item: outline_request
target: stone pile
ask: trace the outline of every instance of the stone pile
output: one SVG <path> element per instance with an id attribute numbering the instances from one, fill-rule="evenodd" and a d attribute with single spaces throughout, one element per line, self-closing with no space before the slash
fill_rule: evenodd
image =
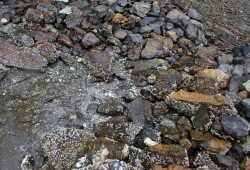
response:
<path id="1" fill-rule="evenodd" d="M 249 138 L 250 122 L 250 46 L 235 47 L 230 53 L 225 53 L 219 50 L 213 43 L 213 34 L 206 32 L 206 27 L 202 21 L 202 16 L 193 8 L 184 11 L 172 4 L 167 0 L 146 0 L 142 1 L 126 0 L 44 0 L 35 2 L 27 0 L 0 1 L 0 79 L 4 77 L 12 67 L 43 72 L 57 61 L 62 60 L 66 63 L 70 63 L 70 56 L 76 56 L 78 62 L 86 67 L 90 75 L 89 81 L 94 84 L 99 82 L 110 83 L 116 80 L 127 83 L 129 87 L 124 87 L 118 97 L 110 97 L 96 104 L 88 105 L 88 112 L 106 117 L 94 123 L 91 131 L 79 129 L 75 130 L 67 129 L 46 134 L 41 137 L 41 143 L 44 154 L 47 159 L 43 168 L 84 170 L 91 169 L 151 169 L 158 170 L 169 169 L 249 169 L 250 137 Z"/>

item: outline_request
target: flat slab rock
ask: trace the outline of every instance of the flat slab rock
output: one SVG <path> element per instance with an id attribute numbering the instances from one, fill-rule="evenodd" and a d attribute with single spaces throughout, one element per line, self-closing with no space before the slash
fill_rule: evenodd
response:
<path id="1" fill-rule="evenodd" d="M 224 105 L 228 105 L 229 103 L 229 101 L 223 96 L 208 95 L 200 93 L 191 92 L 183 91 L 177 91 L 179 92 L 174 92 L 170 94 L 170 98 L 177 100 L 185 101 L 195 103 L 204 103 L 214 105 L 220 106 Z"/>
<path id="2" fill-rule="evenodd" d="M 4 43 L 0 43 L 0 63 L 1 63 L 6 66 L 8 66 L 26 69 L 33 70 L 40 70 L 44 68 L 48 64 L 46 59 L 36 52 L 31 50 L 30 48 L 20 48 L 16 46 L 10 44 L 6 42 L 2 42 Z"/>

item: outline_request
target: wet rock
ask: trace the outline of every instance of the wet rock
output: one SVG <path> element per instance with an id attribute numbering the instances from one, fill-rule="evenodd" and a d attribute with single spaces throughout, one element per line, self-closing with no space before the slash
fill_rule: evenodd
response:
<path id="1" fill-rule="evenodd" d="M 234 117 L 223 115 L 221 117 L 221 123 L 223 128 L 226 133 L 232 136 L 237 139 L 241 140 L 245 139 L 248 135 L 249 129 L 250 131 L 250 126 L 249 122 L 248 122 L 244 119 L 240 117 Z"/>
<path id="2" fill-rule="evenodd" d="M 250 93 L 250 80 L 249 80 L 243 84 L 243 86 L 248 93 Z"/>
<path id="3" fill-rule="evenodd" d="M 72 29 L 78 26 L 79 26 L 82 21 L 82 17 L 76 14 L 72 13 L 73 14 L 69 14 L 64 21 L 66 24 L 68 28 Z"/>
<path id="4" fill-rule="evenodd" d="M 59 53 L 57 51 L 56 47 L 52 44 L 48 42 L 44 41 L 39 41 L 41 42 L 37 42 L 36 47 L 37 50 L 39 54 L 43 56 L 45 58 L 46 58 L 49 63 L 53 63 L 54 62 L 58 59 L 59 55 Z"/>
<path id="5" fill-rule="evenodd" d="M 82 152 L 84 148 L 89 141 L 94 139 L 93 135 L 83 130 L 71 129 L 63 128 L 58 130 L 53 133 L 47 133 L 42 136 L 40 140 L 41 145 L 44 153 L 48 158 L 48 162 L 50 166 L 56 169 L 70 169 L 74 164 L 77 160 L 78 155 Z"/>
<path id="6" fill-rule="evenodd" d="M 234 170 L 238 170 L 239 168 L 239 162 L 231 157 L 232 156 L 226 156 L 217 154 L 213 156 L 212 155 L 212 160 L 221 167 L 224 168 L 226 168 Z"/>
<path id="7" fill-rule="evenodd" d="M 166 16 L 166 18 L 174 22 L 177 22 L 180 18 L 184 18 L 188 20 L 190 19 L 190 18 L 180 11 L 176 9 L 174 9 L 169 12 L 168 13 Z"/>
<path id="8" fill-rule="evenodd" d="M 124 108 L 123 104 L 121 100 L 114 98 L 110 98 L 112 99 L 108 99 L 102 102 L 98 107 L 97 112 L 107 115 L 115 116 L 116 115 L 123 114 L 124 110 Z"/>
<path id="9" fill-rule="evenodd" d="M 201 147 L 206 150 L 207 153 L 214 154 L 218 154 L 225 155 L 229 150 L 232 146 L 231 142 L 223 140 L 218 138 L 213 137 L 211 138 L 210 138 L 203 140 L 201 144 L 200 143 L 200 147 Z"/>
<path id="10" fill-rule="evenodd" d="M 73 43 L 70 38 L 66 35 L 62 34 L 61 33 L 58 37 L 58 42 L 59 42 L 68 47 L 73 47 Z"/>
<path id="11" fill-rule="evenodd" d="M 174 121 L 170 119 L 166 118 L 163 118 L 159 126 L 159 130 L 163 136 L 170 139 L 174 141 L 179 141 L 180 139 L 180 134 L 176 125 Z"/>
<path id="12" fill-rule="evenodd" d="M 84 154 L 87 154 L 90 159 L 93 159 L 93 156 L 100 150 L 107 149 L 108 153 L 106 159 L 123 159 L 127 157 L 129 152 L 128 151 L 128 145 L 124 144 L 125 143 L 120 143 L 111 139 L 105 138 L 99 138 L 93 141 L 90 141 L 88 145 L 84 150 Z"/>
<path id="13" fill-rule="evenodd" d="M 135 2 L 133 5 L 134 10 L 135 8 L 135 12 L 138 16 L 142 17 L 145 17 L 148 12 L 149 12 L 151 8 L 151 4 L 142 2 Z"/>
<path id="14" fill-rule="evenodd" d="M 94 125 L 94 130 L 95 136 L 100 137 L 107 137 L 116 140 L 116 141 L 128 144 L 131 144 L 135 137 L 140 131 L 142 127 L 141 125 L 130 122 L 129 122 L 127 117 L 123 116 L 116 116 L 118 117 L 113 117 L 109 119 L 98 122 L 95 124 Z"/>
<path id="15" fill-rule="evenodd" d="M 90 32 L 90 33 L 85 34 L 81 42 L 82 45 L 86 48 L 93 47 L 97 45 L 99 43 L 100 43 L 99 37 L 98 39 L 96 36 L 96 35 Z"/>
<path id="16" fill-rule="evenodd" d="M 178 145 L 172 145 L 156 144 L 158 145 L 151 146 L 145 149 L 144 148 L 144 153 L 145 153 L 149 156 L 145 159 L 148 159 L 147 162 L 150 166 L 157 164 L 163 165 L 167 165 L 171 163 L 174 163 L 186 166 L 190 165 L 189 164 L 189 163 L 186 150 L 182 148 Z"/>
<path id="17" fill-rule="evenodd" d="M 198 13 L 196 9 L 192 8 L 190 8 L 188 12 L 188 16 L 196 20 L 200 20 L 201 18 L 200 14 Z"/>
<path id="18" fill-rule="evenodd" d="M 173 100 L 178 100 L 197 103 L 204 103 L 208 104 L 221 106 L 223 105 L 227 105 L 229 104 L 227 100 L 224 96 L 219 96 L 207 95 L 199 93 L 190 92 L 182 91 L 177 91 L 179 92 L 174 92 L 170 94 L 170 98 L 175 99 Z"/>
<path id="19" fill-rule="evenodd" d="M 26 12 L 25 15 L 25 17 L 27 21 L 31 21 L 35 23 L 37 23 L 41 22 L 44 18 L 44 17 L 41 11 L 36 9 L 29 8 Z"/>
<path id="20" fill-rule="evenodd" d="M 232 50 L 234 57 L 248 57 L 250 53 L 250 46 L 240 46 L 238 47 L 234 47 Z"/>
<path id="21" fill-rule="evenodd" d="M 118 29 L 120 30 L 115 31 L 114 36 L 115 37 L 121 40 L 124 40 L 127 36 L 128 34 L 126 30 Z"/>
<path id="22" fill-rule="evenodd" d="M 3 65 L 15 67 L 32 70 L 40 70 L 47 66 L 47 62 L 45 58 L 42 57 L 42 56 L 28 48 L 19 48 L 15 46 L 5 42 L 1 43 L 0 44 L 0 63 L 4 64 Z"/>
<path id="23" fill-rule="evenodd" d="M 229 79 L 229 76 L 221 70 L 219 69 L 206 69 L 199 71 L 197 74 L 197 75 L 202 76 L 208 77 L 218 80 L 221 84 L 222 87 L 226 87 L 228 83 Z"/>
<path id="24" fill-rule="evenodd" d="M 147 122 L 150 122 L 152 119 L 152 108 L 151 103 L 147 100 L 138 98 L 138 99 L 133 100 L 132 102 L 128 104 L 128 110 L 130 117 L 134 123 L 138 123 L 142 125 L 143 125 Z"/>

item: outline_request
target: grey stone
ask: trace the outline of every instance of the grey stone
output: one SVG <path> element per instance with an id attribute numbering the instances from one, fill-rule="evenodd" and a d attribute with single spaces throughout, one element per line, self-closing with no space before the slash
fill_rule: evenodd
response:
<path id="1" fill-rule="evenodd" d="M 172 120 L 167 118 L 163 118 L 163 119 L 160 124 L 159 126 L 159 130 L 163 136 L 175 141 L 179 141 L 180 139 L 180 134 L 177 127 L 175 122 Z"/>
<path id="2" fill-rule="evenodd" d="M 31 47 L 34 46 L 34 42 L 33 38 L 28 35 L 24 35 L 26 34 L 22 35 L 21 38 L 20 36 L 22 44 L 27 47 Z"/>
<path id="3" fill-rule="evenodd" d="M 219 69 L 226 73 L 226 74 L 231 75 L 232 75 L 232 70 L 233 72 L 234 67 L 228 64 L 221 64 L 219 67 Z"/>
<path id="4" fill-rule="evenodd" d="M 242 76 L 241 75 L 243 74 L 244 70 L 242 69 L 244 69 L 242 65 L 236 65 L 233 70 L 233 74 L 236 75 Z"/>
<path id="5" fill-rule="evenodd" d="M 111 98 L 109 99 L 104 100 L 106 101 L 102 101 L 102 102 L 98 107 L 97 112 L 107 115 L 111 115 L 113 116 L 123 114 L 124 110 L 124 106 L 121 100 L 115 98 Z"/>
<path id="6" fill-rule="evenodd" d="M 248 136 L 246 141 L 242 144 L 241 143 L 241 147 L 244 153 L 250 153 L 250 137 Z"/>
<path id="7" fill-rule="evenodd" d="M 220 167 L 232 170 L 238 170 L 239 168 L 239 162 L 231 157 L 232 156 L 226 156 L 217 154 L 213 156 L 212 155 L 212 159 L 216 162 L 214 163 L 218 164 Z"/>
<path id="8" fill-rule="evenodd" d="M 149 12 L 151 8 L 151 4 L 142 2 L 136 2 L 133 4 L 134 10 L 135 8 L 135 12 L 138 16 L 142 17 L 145 17 L 148 12 Z"/>
<path id="9" fill-rule="evenodd" d="M 193 41 L 197 39 L 197 33 L 198 29 L 195 25 L 191 24 L 188 24 L 188 25 L 185 31 L 186 31 L 186 34 L 189 39 L 193 40 Z"/>
<path id="10" fill-rule="evenodd" d="M 198 13 L 196 9 L 192 8 L 190 8 L 188 12 L 188 16 L 189 16 L 194 19 L 196 20 L 200 20 L 201 18 L 200 14 Z"/>
<path id="11" fill-rule="evenodd" d="M 218 63 L 221 64 L 230 64 L 233 60 L 233 55 L 229 54 L 225 54 L 218 57 Z"/>
<path id="12" fill-rule="evenodd" d="M 221 117 L 221 123 L 223 128 L 226 133 L 232 136 L 237 139 L 242 140 L 246 139 L 247 136 L 250 129 L 250 125 L 248 121 L 241 117 L 234 117 L 223 115 Z"/>
<path id="13" fill-rule="evenodd" d="M 129 36 L 132 40 L 134 43 L 138 43 L 142 42 L 143 36 L 140 34 L 129 34 Z"/>
<path id="14" fill-rule="evenodd" d="M 82 45 L 86 48 L 92 47 L 98 44 L 99 42 L 100 44 L 100 40 L 96 37 L 96 35 L 90 32 L 90 33 L 85 34 L 83 38 L 81 44 L 82 42 Z"/>

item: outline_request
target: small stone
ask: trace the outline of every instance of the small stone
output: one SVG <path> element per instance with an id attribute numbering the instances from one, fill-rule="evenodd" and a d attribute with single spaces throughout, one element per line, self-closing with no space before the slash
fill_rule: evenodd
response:
<path id="1" fill-rule="evenodd" d="M 206 107 L 202 107 L 202 105 L 192 118 L 191 120 L 192 120 L 193 125 L 195 129 L 203 130 L 204 131 L 208 131 L 208 130 L 212 124 L 210 116 L 209 111 Z"/>
<path id="2" fill-rule="evenodd" d="M 196 9 L 192 8 L 190 8 L 188 12 L 188 16 L 196 20 L 201 20 L 201 16 L 200 15 L 197 11 Z"/>
<path id="3" fill-rule="evenodd" d="M 243 84 L 243 86 L 248 93 L 250 93 L 250 80 L 249 80 Z"/>
<path id="4" fill-rule="evenodd" d="M 151 4 L 142 2 L 135 2 L 133 5 L 134 10 L 135 8 L 135 12 L 138 16 L 142 17 L 145 17 L 148 12 L 149 12 L 151 8 Z"/>
<path id="5" fill-rule="evenodd" d="M 21 41 L 23 45 L 27 47 L 31 47 L 34 46 L 34 42 L 33 38 L 29 36 L 24 34 L 24 35 L 21 36 Z"/>
<path id="6" fill-rule="evenodd" d="M 118 24 L 125 23 L 127 19 L 126 20 L 126 16 L 125 18 L 122 14 L 118 13 L 116 13 L 112 20 L 112 22 L 113 22 Z"/>
<path id="7" fill-rule="evenodd" d="M 197 75 L 202 76 L 208 77 L 216 79 L 220 82 L 221 82 L 223 87 L 226 87 L 227 83 L 228 85 L 229 80 L 229 76 L 221 70 L 219 69 L 206 69 L 199 71 L 197 74 Z"/>
<path id="8" fill-rule="evenodd" d="M 237 57 L 245 57 L 249 56 L 250 52 L 250 46 L 240 46 L 238 47 L 234 47 L 232 50 L 234 56 Z"/>
<path id="9" fill-rule="evenodd" d="M 147 122 L 150 122 L 152 118 L 152 108 L 151 103 L 147 100 L 138 98 L 138 99 L 133 100 L 132 102 L 128 104 L 128 111 L 131 118 L 134 123 L 138 123 L 143 125 Z"/>
<path id="10" fill-rule="evenodd" d="M 73 43 L 70 38 L 66 35 L 64 34 L 60 34 L 58 37 L 58 42 L 64 44 L 62 45 L 66 45 L 68 47 L 73 47 Z"/>
<path id="11" fill-rule="evenodd" d="M 211 138 L 210 138 L 203 141 L 201 141 L 203 142 L 199 145 L 206 150 L 206 152 L 210 153 L 211 154 L 218 154 L 225 155 L 229 150 L 232 146 L 231 142 L 227 141 L 217 138 L 213 138 L 215 137 Z"/>
<path id="12" fill-rule="evenodd" d="M 189 139 L 185 138 L 183 140 L 182 138 L 179 142 L 181 147 L 187 149 L 185 150 L 189 150 L 192 146 L 192 144 Z"/>
<path id="13" fill-rule="evenodd" d="M 234 117 L 223 115 L 221 117 L 221 123 L 223 128 L 226 133 L 232 136 L 237 139 L 242 140 L 246 139 L 246 138 L 248 135 L 250 128 L 250 124 L 244 119 L 240 117 Z"/>
<path id="14" fill-rule="evenodd" d="M 128 34 L 126 30 L 120 29 L 116 31 L 115 30 L 114 36 L 119 39 L 122 40 L 124 40 L 127 36 Z"/>
<path id="15" fill-rule="evenodd" d="M 148 33 L 152 31 L 153 29 L 149 26 L 147 25 L 140 28 L 140 33 Z"/>
<path id="16" fill-rule="evenodd" d="M 237 170 L 239 169 L 239 162 L 231 157 L 232 156 L 226 156 L 217 154 L 213 156 L 212 155 L 212 160 L 214 160 L 214 162 L 220 166 L 220 167 L 228 169 Z"/>
<path id="17" fill-rule="evenodd" d="M 172 29 L 168 31 L 167 30 L 166 35 L 168 35 L 175 43 L 177 40 L 178 36 L 176 30 L 177 29 Z"/>
<path id="18" fill-rule="evenodd" d="M 12 21 L 12 23 L 17 24 L 19 24 L 21 21 L 21 17 L 19 16 L 13 16 Z"/>
<path id="19" fill-rule="evenodd" d="M 228 105 L 229 103 L 227 99 L 223 96 L 217 96 L 209 95 L 198 93 L 182 91 L 178 91 L 170 94 L 170 98 L 174 99 L 175 100 L 188 101 L 186 102 L 204 103 L 214 105 L 220 106 L 224 105 Z"/>
<path id="20" fill-rule="evenodd" d="M 41 11 L 36 9 L 29 8 L 26 12 L 25 15 L 26 20 L 31 21 L 37 23 L 41 22 L 44 18 L 44 17 Z"/>
<path id="21" fill-rule="evenodd" d="M 48 42 L 44 41 L 41 41 L 36 44 L 36 48 L 39 54 L 46 58 L 49 63 L 52 63 L 56 61 L 59 57 L 59 53 L 57 51 L 56 47 L 52 44 Z"/>
<path id="22" fill-rule="evenodd" d="M 233 60 L 233 55 L 227 54 L 229 55 L 226 54 L 224 54 L 218 57 L 218 63 L 221 64 L 231 64 Z"/>
<path id="23" fill-rule="evenodd" d="M 143 36 L 140 34 L 129 34 L 129 36 L 134 43 L 138 43 L 142 42 Z"/>
<path id="24" fill-rule="evenodd" d="M 100 137 L 107 137 L 115 140 L 119 142 L 125 143 L 130 145 L 136 136 L 140 131 L 142 128 L 143 127 L 139 124 L 136 124 L 128 121 L 128 118 L 124 116 L 116 116 L 96 123 L 94 126 L 93 131 L 94 129 L 95 136 Z"/>
<path id="25" fill-rule="evenodd" d="M 180 134 L 176 125 L 175 122 L 169 119 L 165 118 L 163 118 L 163 120 L 161 122 L 159 126 L 159 130 L 163 136 L 170 139 L 174 141 L 179 141 L 180 139 Z"/>
<path id="26" fill-rule="evenodd" d="M 250 137 L 248 136 L 246 141 L 243 141 L 245 142 L 241 144 L 242 151 L 247 154 L 250 153 Z"/>
<path id="27" fill-rule="evenodd" d="M 194 41 L 195 40 L 197 39 L 197 35 L 198 29 L 195 25 L 191 24 L 188 24 L 188 25 L 185 31 L 188 38 Z"/>
<path id="28" fill-rule="evenodd" d="M 100 43 L 99 37 L 98 39 L 96 36 L 96 35 L 90 32 L 90 33 L 85 34 L 82 40 L 81 44 L 86 48 L 93 47 L 97 45 L 99 43 Z"/>
<path id="29" fill-rule="evenodd" d="M 174 22 L 179 22 L 177 21 L 181 18 L 184 18 L 188 20 L 190 19 L 190 18 L 180 11 L 176 9 L 174 9 L 169 12 L 168 13 L 166 17 L 168 19 Z"/>
<path id="30" fill-rule="evenodd" d="M 0 21 L 1 24 L 7 24 L 9 22 L 6 18 L 2 18 Z"/>
<path id="31" fill-rule="evenodd" d="M 97 112 L 100 113 L 107 115 L 115 116 L 121 114 L 123 114 L 124 110 L 124 108 L 123 104 L 121 100 L 114 98 L 110 98 L 112 99 L 106 99 L 105 101 L 101 102 L 101 103 L 98 107 Z"/>
<path id="32" fill-rule="evenodd" d="M 70 14 L 66 17 L 64 21 L 69 29 L 73 29 L 81 24 L 82 20 L 82 17 L 76 14 L 72 13 Z"/>
<path id="33" fill-rule="evenodd" d="M 235 75 L 239 75 L 239 76 L 243 75 L 244 69 L 242 65 L 236 65 L 234 68 L 232 73 Z"/>
<path id="34" fill-rule="evenodd" d="M 221 64 L 219 67 L 219 69 L 223 71 L 225 73 L 231 76 L 234 68 L 232 65 L 226 64 Z"/>
<path id="35" fill-rule="evenodd" d="M 60 14 L 67 14 L 68 15 L 72 13 L 72 7 L 70 6 L 66 6 L 66 7 L 60 10 L 59 13 Z"/>
<path id="36" fill-rule="evenodd" d="M 90 141 L 87 147 L 84 151 L 84 153 L 88 155 L 89 157 L 93 157 L 99 150 L 106 149 L 108 150 L 108 154 L 106 158 L 107 159 L 123 159 L 127 157 L 129 152 L 128 151 L 128 145 L 120 143 L 114 140 L 106 138 L 99 138 L 92 141 Z"/>
<path id="37" fill-rule="evenodd" d="M 163 54 L 163 49 L 162 51 L 163 43 L 163 42 L 157 39 L 155 39 L 149 38 L 151 39 L 148 39 L 144 49 L 142 50 L 141 55 L 142 58 L 150 58 L 161 57 Z"/>
<path id="38" fill-rule="evenodd" d="M 190 170 L 189 168 L 186 168 L 180 165 L 174 164 L 170 164 L 167 168 L 166 170 Z M 166 169 L 163 169 L 161 170 L 165 170 Z M 160 170 L 160 169 L 159 168 L 159 170 Z"/>
<path id="39" fill-rule="evenodd" d="M 245 156 L 244 159 L 240 165 L 240 169 L 243 170 L 250 170 L 250 158 L 247 156 Z"/>

